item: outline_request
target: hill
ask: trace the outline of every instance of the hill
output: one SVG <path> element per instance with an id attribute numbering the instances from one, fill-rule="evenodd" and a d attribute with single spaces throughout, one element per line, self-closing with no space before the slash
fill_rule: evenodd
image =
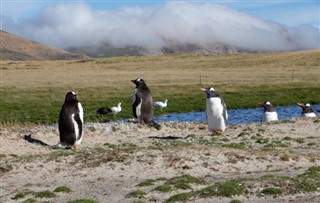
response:
<path id="1" fill-rule="evenodd" d="M 4 31 L 0 30 L 1 41 L 0 46 L 0 59 L 3 60 L 54 60 L 77 59 L 85 59 L 90 58 L 83 54 L 77 54 L 68 52 L 61 49 L 51 47 L 32 41 L 19 37 Z"/>
<path id="2" fill-rule="evenodd" d="M 161 48 L 157 49 L 148 49 L 143 47 L 135 46 L 129 46 L 121 48 L 114 47 L 106 43 L 102 43 L 101 45 L 95 46 L 88 46 L 72 47 L 66 48 L 66 50 L 75 53 L 82 53 L 94 58 L 101 57 L 126 56 L 151 56 L 167 54 L 182 53 L 213 55 L 235 54 L 242 53 L 257 53 L 254 51 L 246 50 L 231 46 L 219 43 L 205 47 L 197 44 L 181 44 L 172 42 Z"/>

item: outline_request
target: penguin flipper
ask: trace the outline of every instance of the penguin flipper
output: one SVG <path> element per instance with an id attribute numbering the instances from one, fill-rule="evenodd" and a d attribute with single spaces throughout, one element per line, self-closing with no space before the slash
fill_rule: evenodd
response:
<path id="1" fill-rule="evenodd" d="M 78 113 L 76 114 L 75 114 L 74 118 L 76 123 L 78 124 L 79 132 L 79 138 L 77 139 L 80 139 L 82 135 L 82 126 L 83 124 L 79 113 Z"/>

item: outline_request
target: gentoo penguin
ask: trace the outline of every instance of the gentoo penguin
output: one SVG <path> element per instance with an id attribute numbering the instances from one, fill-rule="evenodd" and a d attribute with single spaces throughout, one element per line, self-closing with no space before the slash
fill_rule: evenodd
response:
<path id="1" fill-rule="evenodd" d="M 138 122 L 148 124 L 155 127 L 156 129 L 160 129 L 161 126 L 154 121 L 153 118 L 154 109 L 153 108 L 153 98 L 151 92 L 142 78 L 138 78 L 134 80 L 131 80 L 136 86 L 133 92 L 133 100 L 132 104 L 133 112 L 134 117 L 138 119 Z"/>
<path id="2" fill-rule="evenodd" d="M 264 108 L 264 112 L 262 116 L 262 120 L 260 121 L 264 122 L 277 121 L 278 119 L 278 115 L 275 109 L 269 101 L 265 101 L 267 102 L 258 102 L 258 105 L 262 106 Z"/>
<path id="3" fill-rule="evenodd" d="M 164 102 L 160 101 L 154 102 L 154 106 L 160 108 L 160 110 L 161 110 L 166 107 L 167 107 L 167 100 L 168 102 L 167 98 Z"/>
<path id="4" fill-rule="evenodd" d="M 214 88 L 210 87 L 208 88 L 202 88 L 201 90 L 205 92 L 206 94 L 206 112 L 208 127 L 209 130 L 215 132 L 219 134 L 223 134 L 228 124 L 228 117 L 226 105 L 222 97 L 219 96 L 218 92 L 216 92 Z"/>
<path id="5" fill-rule="evenodd" d="M 316 117 L 316 115 L 314 111 L 309 103 L 304 104 L 302 103 L 298 103 L 296 104 L 302 108 L 302 113 L 300 114 L 304 117 Z"/>
<path id="6" fill-rule="evenodd" d="M 59 125 L 60 141 L 59 146 L 65 146 L 69 148 L 74 147 L 80 144 L 82 140 L 83 114 L 83 109 L 81 103 L 77 100 L 75 92 L 68 92 L 65 97 L 65 101 L 62 107 L 59 118 Z"/>

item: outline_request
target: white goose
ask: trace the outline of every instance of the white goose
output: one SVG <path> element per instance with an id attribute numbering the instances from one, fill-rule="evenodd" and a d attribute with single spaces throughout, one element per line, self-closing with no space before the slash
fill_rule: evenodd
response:
<path id="1" fill-rule="evenodd" d="M 166 107 L 167 107 L 167 100 L 168 102 L 167 98 L 164 102 L 160 101 L 154 102 L 154 106 L 160 108 L 160 110 L 161 110 Z"/>
<path id="2" fill-rule="evenodd" d="M 118 103 L 118 105 L 110 108 L 110 109 L 112 113 L 111 114 L 115 115 L 121 112 L 122 108 L 121 107 L 121 103 Z"/>

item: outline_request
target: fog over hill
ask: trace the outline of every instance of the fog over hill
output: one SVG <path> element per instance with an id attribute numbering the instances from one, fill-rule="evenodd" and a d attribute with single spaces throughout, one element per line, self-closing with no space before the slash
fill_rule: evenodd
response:
<path id="1" fill-rule="evenodd" d="M 144 54 L 155 54 L 173 52 L 195 52 L 217 54 L 221 53 L 248 52 L 285 51 L 320 49 L 319 29 L 308 25 L 302 25 L 298 27 L 289 27 L 273 21 L 262 20 L 230 8 L 210 3 L 167 2 L 163 6 L 154 8 L 144 7 L 125 7 L 115 10 L 92 10 L 86 3 L 66 4 L 60 3 L 43 9 L 40 14 L 29 19 L 23 19 L 16 23 L 7 18 L 3 18 L 3 29 L 27 38 L 57 47 L 75 51 L 85 50 L 98 55 L 110 49 L 114 52 L 125 53 L 129 55 Z"/>

